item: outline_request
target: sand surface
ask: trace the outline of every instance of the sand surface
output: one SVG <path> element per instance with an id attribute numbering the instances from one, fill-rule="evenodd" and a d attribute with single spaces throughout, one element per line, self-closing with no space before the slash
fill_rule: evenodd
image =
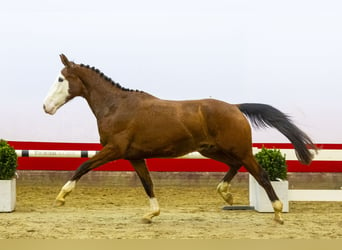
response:
<path id="1" fill-rule="evenodd" d="M 342 239 L 342 202 L 290 202 L 290 212 L 283 215 L 286 224 L 280 225 L 274 222 L 272 213 L 259 213 L 255 211 L 227 211 L 221 209 L 225 204 L 216 192 L 215 187 L 174 187 L 168 186 L 156 187 L 155 191 L 161 207 L 161 215 L 154 218 L 153 224 L 141 224 L 141 217 L 149 208 L 149 202 L 142 187 L 122 187 L 78 186 L 74 192 L 68 197 L 65 206 L 56 208 L 52 206 L 54 199 L 62 186 L 40 186 L 18 185 L 17 190 L 17 204 L 15 212 L 9 213 L 0 213 L 0 239 Z M 248 190 L 240 188 L 233 189 L 236 205 L 248 205 Z"/>

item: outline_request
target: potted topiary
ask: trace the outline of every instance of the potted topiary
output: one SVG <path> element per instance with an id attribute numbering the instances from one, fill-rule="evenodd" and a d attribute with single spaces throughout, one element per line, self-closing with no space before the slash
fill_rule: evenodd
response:
<path id="1" fill-rule="evenodd" d="M 267 172 L 272 185 L 276 193 L 283 204 L 283 212 L 289 212 L 288 197 L 288 190 L 287 171 L 286 156 L 281 154 L 280 149 L 268 149 L 263 147 L 259 152 L 255 154 L 255 157 L 260 166 Z M 250 174 L 249 181 L 249 186 L 250 204 L 254 207 L 256 211 L 263 212 L 274 212 L 272 205 L 265 191 Z"/>
<path id="2" fill-rule="evenodd" d="M 16 202 L 16 180 L 15 176 L 16 174 L 17 160 L 17 156 L 15 150 L 4 140 L 0 139 L 0 212 L 10 212 L 14 211 Z"/>

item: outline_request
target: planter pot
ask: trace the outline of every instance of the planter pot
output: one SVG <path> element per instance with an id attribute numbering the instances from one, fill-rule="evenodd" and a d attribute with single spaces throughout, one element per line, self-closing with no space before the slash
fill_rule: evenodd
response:
<path id="1" fill-rule="evenodd" d="M 11 180 L 0 180 L 0 212 L 10 212 L 14 211 L 16 203 L 16 180 L 15 178 Z"/>
<path id="2" fill-rule="evenodd" d="M 263 187 L 260 186 L 257 182 L 252 175 L 249 175 L 249 193 L 250 205 L 254 207 L 256 211 L 261 212 L 274 212 L 271 201 L 269 199 Z M 281 212 L 289 212 L 288 191 L 288 181 L 271 181 L 271 183 L 276 193 L 280 200 L 283 204 L 283 211 Z"/>

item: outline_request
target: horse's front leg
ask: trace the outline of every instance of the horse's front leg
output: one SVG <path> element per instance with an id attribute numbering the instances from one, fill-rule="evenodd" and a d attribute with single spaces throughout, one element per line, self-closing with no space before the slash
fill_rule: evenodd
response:
<path id="1" fill-rule="evenodd" d="M 87 173 L 91 170 L 104 164 L 108 162 L 116 159 L 116 158 L 111 148 L 103 148 L 100 152 L 90 159 L 82 164 L 75 172 L 69 181 L 64 185 L 59 193 L 56 198 L 55 202 L 55 206 L 61 206 L 65 204 L 65 199 L 75 188 L 77 182 L 83 175 Z"/>
<path id="2" fill-rule="evenodd" d="M 76 181 L 73 181 L 69 180 L 62 188 L 58 195 L 57 196 L 55 202 L 55 206 L 63 206 L 65 203 L 65 197 L 69 195 L 74 189 L 76 185 Z"/>
<path id="3" fill-rule="evenodd" d="M 152 223 L 152 218 L 159 215 L 160 213 L 160 209 L 159 204 L 156 198 L 155 197 L 151 197 L 150 199 L 149 197 L 150 205 L 150 212 L 147 213 L 143 216 L 142 221 L 143 223 L 147 224 Z"/>
<path id="4" fill-rule="evenodd" d="M 132 160 L 130 161 L 139 177 L 149 198 L 150 204 L 150 212 L 147 213 L 143 216 L 142 221 L 144 223 L 152 223 L 152 218 L 159 215 L 160 214 L 160 210 L 158 202 L 154 194 L 153 185 L 153 183 L 146 165 L 145 161 L 143 159 L 141 160 Z"/>

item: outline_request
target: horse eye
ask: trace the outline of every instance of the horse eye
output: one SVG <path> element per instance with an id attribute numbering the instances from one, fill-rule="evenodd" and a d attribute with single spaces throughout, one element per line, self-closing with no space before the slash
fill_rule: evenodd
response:
<path id="1" fill-rule="evenodd" d="M 61 77 L 59 77 L 58 80 L 59 82 L 63 82 L 65 80 Z"/>

